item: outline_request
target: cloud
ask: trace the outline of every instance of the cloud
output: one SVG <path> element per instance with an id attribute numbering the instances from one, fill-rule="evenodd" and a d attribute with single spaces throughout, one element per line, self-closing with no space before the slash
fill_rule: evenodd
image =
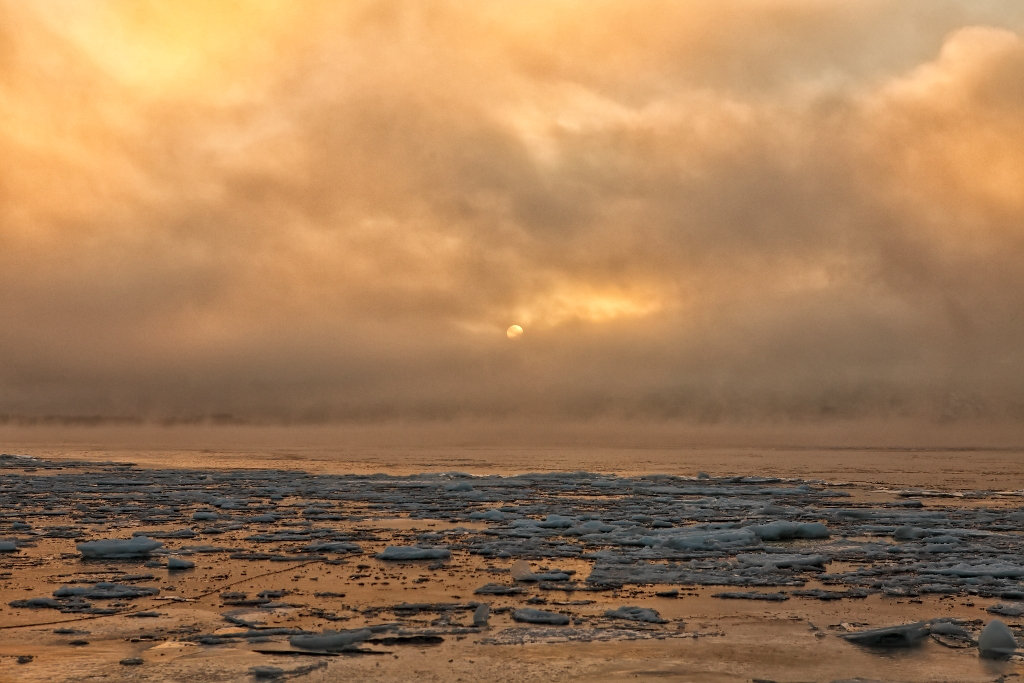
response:
<path id="1" fill-rule="evenodd" d="M 138 415 L 156 418 L 224 413 L 260 420 L 477 415 L 647 415 L 718 420 L 748 416 L 981 415 L 1019 419 L 1024 412 L 1022 211 L 1024 11 L 980 2 L 835 3 L 767 0 L 741 3 L 478 3 L 323 3 L 191 4 L 3 5 L 0 69 L 0 154 L 10 162 L 0 176 L 0 354 L 0 413 Z M 513 346 L 503 334 L 514 321 L 528 330 Z"/>

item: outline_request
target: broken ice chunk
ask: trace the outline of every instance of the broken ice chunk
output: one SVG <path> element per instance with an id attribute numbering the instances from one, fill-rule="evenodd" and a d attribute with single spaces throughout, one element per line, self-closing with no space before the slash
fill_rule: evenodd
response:
<path id="1" fill-rule="evenodd" d="M 512 616 L 515 621 L 520 622 L 538 624 L 561 625 L 568 625 L 570 620 L 568 616 L 564 614 L 551 612 L 529 608 L 523 608 L 514 611 Z"/>
<path id="2" fill-rule="evenodd" d="M 80 543 L 75 546 L 84 558 L 131 558 L 148 556 L 151 551 L 162 546 L 162 542 L 151 539 L 145 536 L 136 536 L 130 539 L 104 539 Z"/>
<path id="3" fill-rule="evenodd" d="M 657 611 L 653 609 L 630 606 L 624 606 L 614 610 L 607 610 L 604 615 L 610 618 L 623 619 L 633 621 L 653 623 L 667 623 L 666 620 L 662 619 Z"/>
<path id="4" fill-rule="evenodd" d="M 556 514 L 548 514 L 545 519 L 537 523 L 537 526 L 544 528 L 568 528 L 572 526 L 575 520 L 573 518 Z"/>
<path id="5" fill-rule="evenodd" d="M 338 553 L 353 552 L 357 553 L 361 551 L 361 547 L 354 543 L 338 541 L 329 541 L 325 542 L 312 543 L 302 548 L 302 552 L 334 552 Z"/>
<path id="6" fill-rule="evenodd" d="M 477 511 L 470 513 L 469 518 L 475 520 L 503 521 L 512 516 L 498 509 L 491 509 L 486 511 Z"/>
<path id="7" fill-rule="evenodd" d="M 616 526 L 597 520 L 590 520 L 574 526 L 565 530 L 563 535 L 580 536 L 591 534 L 598 534 L 611 532 L 617 530 Z"/>
<path id="8" fill-rule="evenodd" d="M 488 583 L 473 591 L 477 594 L 504 595 L 512 595 L 524 593 L 524 588 L 513 586 L 507 586 L 495 583 Z"/>
<path id="9" fill-rule="evenodd" d="M 372 636 L 372 631 L 366 628 L 341 631 L 326 631 L 320 634 L 309 634 L 293 635 L 289 637 L 289 643 L 295 647 L 308 650 L 339 650 L 347 648 L 366 640 Z"/>
<path id="10" fill-rule="evenodd" d="M 674 549 L 682 550 L 758 545 L 759 539 L 756 534 L 749 528 L 740 529 L 724 529 L 716 530 L 704 529 L 687 531 L 679 535 L 670 536 L 661 541 L 662 546 Z"/>
<path id="11" fill-rule="evenodd" d="M 1017 644 L 1012 632 L 1001 620 L 994 619 L 985 626 L 978 640 L 979 655 L 986 658 L 997 658 L 1010 656 L 1015 651 Z"/>
<path id="12" fill-rule="evenodd" d="M 713 594 L 712 597 L 723 599 L 738 599 L 757 600 L 773 602 L 787 601 L 789 597 L 786 593 L 777 592 L 741 591 L 735 592 L 722 592 Z"/>
<path id="13" fill-rule="evenodd" d="M 841 636 L 848 641 L 861 645 L 892 647 L 903 647 L 915 644 L 929 633 L 923 621 L 913 623 L 881 628 L 849 633 Z"/>
<path id="14" fill-rule="evenodd" d="M 519 560 L 513 564 L 510 574 L 515 581 L 528 582 L 555 581 L 567 581 L 571 578 L 571 574 L 567 572 L 555 570 L 541 573 L 533 573 L 530 569 L 529 563 L 523 560 Z"/>
<path id="15" fill-rule="evenodd" d="M 974 563 L 964 562 L 949 567 L 933 566 L 921 567 L 931 573 L 951 576 L 966 577 L 1024 578 L 1024 565 L 1014 564 L 1003 562 L 986 562 Z"/>
<path id="16" fill-rule="evenodd" d="M 176 557 L 170 557 L 167 562 L 167 568 L 170 570 L 181 570 L 190 569 L 195 567 L 195 563 L 191 561 Z"/>
<path id="17" fill-rule="evenodd" d="M 52 592 L 55 598 L 78 597 L 93 599 L 131 599 L 159 594 L 159 589 L 151 587 L 128 585 L 106 582 L 100 582 L 88 587 L 80 586 L 64 586 Z"/>
<path id="18" fill-rule="evenodd" d="M 970 632 L 965 628 L 955 621 L 947 618 L 944 618 L 931 621 L 928 626 L 929 633 L 934 640 L 948 647 L 962 648 L 970 646 L 973 643 Z"/>
<path id="19" fill-rule="evenodd" d="M 993 614 L 997 614 L 1010 617 L 1017 617 L 1024 616 L 1024 603 L 998 603 L 989 607 L 985 610 Z"/>
<path id="20" fill-rule="evenodd" d="M 741 554 L 736 555 L 737 561 L 742 565 L 757 566 L 772 568 L 820 567 L 828 562 L 828 558 L 822 555 L 782 554 L 756 553 Z"/>
<path id="21" fill-rule="evenodd" d="M 16 600 L 9 603 L 10 606 L 18 608 L 45 608 L 60 609 L 62 605 L 59 601 L 49 597 L 35 597 L 27 599 Z"/>
<path id="22" fill-rule="evenodd" d="M 397 561 L 427 559 L 449 559 L 452 553 L 446 548 L 430 548 L 399 546 L 387 546 L 383 552 L 376 554 L 376 558 L 382 560 Z"/>

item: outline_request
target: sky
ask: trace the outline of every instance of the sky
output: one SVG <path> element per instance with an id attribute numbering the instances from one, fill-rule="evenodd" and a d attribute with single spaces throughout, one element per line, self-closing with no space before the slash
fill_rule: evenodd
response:
<path id="1" fill-rule="evenodd" d="M 1024 3 L 1011 0 L 408 1 L 0 0 L 0 415 L 190 419 L 213 415 L 272 421 L 486 418 L 644 418 L 707 421 L 917 416 L 938 422 L 986 418 L 1024 422 Z"/>

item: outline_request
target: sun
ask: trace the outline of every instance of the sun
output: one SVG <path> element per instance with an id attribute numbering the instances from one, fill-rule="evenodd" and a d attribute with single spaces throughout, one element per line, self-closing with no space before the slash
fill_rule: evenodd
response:
<path id="1" fill-rule="evenodd" d="M 523 327 L 517 324 L 513 324 L 507 328 L 506 332 L 506 336 L 510 339 L 516 339 L 523 335 L 524 331 Z"/>

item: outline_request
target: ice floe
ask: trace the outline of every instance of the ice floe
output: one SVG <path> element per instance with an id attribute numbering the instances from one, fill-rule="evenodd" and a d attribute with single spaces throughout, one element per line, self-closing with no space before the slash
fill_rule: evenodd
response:
<path id="1" fill-rule="evenodd" d="M 451 551 L 445 548 L 406 547 L 397 546 L 389 546 L 375 556 L 379 559 L 391 561 L 420 560 L 429 559 L 448 559 L 451 555 Z"/>
<path id="2" fill-rule="evenodd" d="M 847 641 L 862 645 L 889 647 L 904 647 L 916 644 L 930 632 L 924 621 L 913 623 L 854 632 L 842 635 Z"/>
<path id="3" fill-rule="evenodd" d="M 302 634 L 290 636 L 288 640 L 291 645 L 300 649 L 313 650 L 340 650 L 352 647 L 368 639 L 373 635 L 373 630 L 366 628 L 341 631 L 330 631 L 317 634 Z"/>
<path id="4" fill-rule="evenodd" d="M 632 606 L 624 606 L 613 610 L 607 610 L 603 615 L 610 618 L 640 622 L 655 623 L 661 624 L 668 622 L 662 618 L 655 609 Z"/>
<path id="5" fill-rule="evenodd" d="M 195 562 L 176 557 L 169 557 L 167 563 L 167 569 L 177 571 L 191 569 L 195 567 Z"/>
<path id="6" fill-rule="evenodd" d="M 570 620 L 569 616 L 565 614 L 530 608 L 516 609 L 512 614 L 512 618 L 516 621 L 525 623 L 540 624 L 563 625 L 569 624 Z"/>
<path id="7" fill-rule="evenodd" d="M 789 594 L 778 592 L 739 591 L 731 592 L 721 592 L 713 594 L 712 597 L 726 599 L 738 599 L 757 600 L 773 602 L 779 602 L 789 600 Z"/>
<path id="8" fill-rule="evenodd" d="M 569 581 L 575 572 L 570 572 L 555 570 L 536 572 L 531 571 L 529 563 L 522 560 L 520 560 L 514 563 L 510 571 L 510 575 L 515 581 L 532 582 Z"/>
<path id="9" fill-rule="evenodd" d="M 1005 657 L 1013 654 L 1017 647 L 1017 643 L 1011 630 L 1001 620 L 993 619 L 984 627 L 978 640 L 979 653 L 982 657 L 991 658 Z"/>
<path id="10" fill-rule="evenodd" d="M 86 558 L 123 558 L 146 557 L 154 550 L 162 546 L 162 542 L 151 539 L 141 534 L 130 539 L 105 539 L 80 543 L 76 546 L 78 551 Z"/>

